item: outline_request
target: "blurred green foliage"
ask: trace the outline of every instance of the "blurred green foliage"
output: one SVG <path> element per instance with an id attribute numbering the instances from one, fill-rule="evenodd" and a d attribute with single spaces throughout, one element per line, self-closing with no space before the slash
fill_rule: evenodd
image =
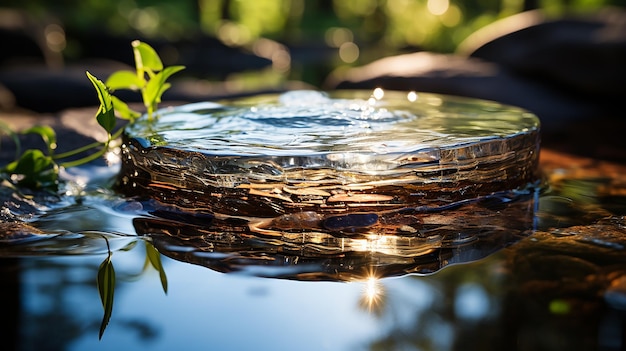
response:
<path id="1" fill-rule="evenodd" d="M 85 33 L 98 32 L 132 39 L 176 41 L 186 39 L 193 41 L 200 35 L 215 37 L 228 46 L 241 47 L 272 60 L 274 68 L 260 73 L 243 70 L 230 75 L 224 79 L 248 87 L 260 85 L 290 80 L 303 81 L 317 86 L 332 69 L 364 64 L 385 56 L 421 50 L 445 53 L 454 52 L 459 44 L 473 32 L 495 21 L 526 10 L 540 9 L 555 17 L 568 13 L 587 13 L 608 6 L 626 6 L 626 0 L 350 0 L 180 0 L 175 2 L 168 0 L 58 0 L 52 6 L 48 0 L 6 0 L 9 7 L 20 8 L 40 19 L 57 19 L 63 27 L 63 40 L 53 50 L 60 53 L 67 59 L 80 59 Z M 291 55 L 285 49 L 286 57 L 276 57 L 276 46 L 256 45 L 260 38 L 272 39 L 286 45 Z M 178 52 L 163 54 L 168 64 L 178 64 Z"/>
<path id="2" fill-rule="evenodd" d="M 569 12 L 587 12 L 609 5 L 626 6 L 625 0 L 405 0 L 257 0 L 253 1 L 235 0 L 183 0 L 174 2 L 166 0 L 124 0 L 112 2 L 105 0 L 63 0 L 55 2 L 53 6 L 47 0 L 10 0 L 15 3 L 9 6 L 22 8 L 34 14 L 59 18 L 68 29 L 81 30 L 97 28 L 114 33 L 136 32 L 146 37 L 161 37 L 174 40 L 199 32 L 215 35 L 229 45 L 244 45 L 260 37 L 267 37 L 286 42 L 293 42 L 326 39 L 327 42 L 334 43 L 328 32 L 333 28 L 346 28 L 349 34 L 342 39 L 351 39 L 359 45 L 374 45 L 396 50 L 406 46 L 441 52 L 452 52 L 458 43 L 475 30 L 498 19 L 532 8 L 539 8 L 554 16 Z M 340 38 L 334 38 L 335 46 Z"/>

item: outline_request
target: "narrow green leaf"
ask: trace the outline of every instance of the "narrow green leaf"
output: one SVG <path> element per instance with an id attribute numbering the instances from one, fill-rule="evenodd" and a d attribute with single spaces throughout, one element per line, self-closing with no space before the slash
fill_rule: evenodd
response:
<path id="1" fill-rule="evenodd" d="M 96 115 L 96 118 L 99 124 L 103 128 L 110 134 L 115 126 L 115 118 L 114 111 L 113 109 L 109 110 L 105 110 L 105 109 L 101 107 L 98 111 Z"/>
<path id="2" fill-rule="evenodd" d="M 151 264 L 159 273 L 161 284 L 165 294 L 167 294 L 168 286 L 167 277 L 161 262 L 161 255 L 152 244 L 146 241 L 146 254 Z"/>
<path id="3" fill-rule="evenodd" d="M 105 83 L 108 88 L 113 90 L 122 89 L 139 90 L 145 85 L 145 81 L 139 78 L 135 72 L 124 70 L 115 72 L 109 76 Z"/>
<path id="4" fill-rule="evenodd" d="M 148 82 L 145 89 L 144 102 L 146 106 L 150 105 L 154 105 L 157 99 L 158 93 L 160 89 L 163 84 L 164 80 L 162 80 L 162 72 L 160 72 L 151 79 Z"/>
<path id="5" fill-rule="evenodd" d="M 106 259 L 99 266 L 97 279 L 98 289 L 104 312 L 104 313 L 100 328 L 99 336 L 100 340 L 110 320 L 112 313 L 114 299 L 115 283 L 116 282 L 115 275 L 115 271 L 111 260 L 111 256 L 110 252 Z"/>
<path id="6" fill-rule="evenodd" d="M 163 93 L 169 86 L 162 88 L 166 83 L 167 79 L 176 73 L 184 69 L 184 66 L 171 66 L 166 68 L 157 74 L 150 80 L 146 86 L 146 91 L 145 96 L 148 103 L 153 105 L 161 101 L 161 97 Z"/>
<path id="7" fill-rule="evenodd" d="M 169 83 L 164 83 L 161 87 L 156 97 L 155 102 L 156 104 L 161 103 L 161 101 L 163 93 L 171 87 L 171 84 Z"/>
<path id="8" fill-rule="evenodd" d="M 110 94 L 105 84 L 100 80 L 91 74 L 87 70 L 86 74 L 96 90 L 100 102 L 103 107 L 107 110 L 112 109 L 112 102 L 110 98 Z"/>
<path id="9" fill-rule="evenodd" d="M 157 72 L 162 70 L 163 66 L 162 62 L 160 58 L 154 49 L 149 45 L 145 43 L 138 40 L 134 40 L 131 44 L 132 45 L 134 54 L 136 67 L 138 71 L 148 71 Z"/>
<path id="10" fill-rule="evenodd" d="M 113 103 L 114 109 L 117 113 L 120 118 L 132 121 L 136 119 L 141 116 L 141 113 L 133 110 L 124 102 L 118 98 L 114 96 L 112 96 Z"/>
<path id="11" fill-rule="evenodd" d="M 100 107 L 97 113 L 96 118 L 99 124 L 110 134 L 115 126 L 115 118 L 112 99 L 111 95 L 108 90 L 104 83 L 88 72 L 85 72 L 96 90 L 98 97 L 100 101 Z"/>
<path id="12" fill-rule="evenodd" d="M 54 130 L 50 126 L 46 126 L 38 125 L 39 126 L 34 126 L 22 132 L 22 134 L 36 134 L 40 135 L 42 139 L 48 148 L 48 152 L 51 153 L 57 146 L 56 138 L 56 134 Z"/>

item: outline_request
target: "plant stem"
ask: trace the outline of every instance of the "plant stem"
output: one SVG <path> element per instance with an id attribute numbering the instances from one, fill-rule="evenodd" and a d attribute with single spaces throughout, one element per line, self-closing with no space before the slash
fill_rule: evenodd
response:
<path id="1" fill-rule="evenodd" d="M 107 143 L 104 142 L 95 142 L 88 145 L 63 153 L 59 154 L 55 154 L 52 158 L 56 160 L 63 159 L 80 153 L 96 147 L 103 146 Z"/>
<path id="2" fill-rule="evenodd" d="M 54 155 L 53 159 L 57 160 L 69 157 L 88 150 L 101 146 L 102 148 L 101 150 L 95 153 L 80 159 L 73 161 L 63 162 L 58 165 L 66 168 L 81 165 L 94 160 L 105 153 L 108 149 L 110 141 L 116 139 L 121 136 L 124 129 L 120 127 L 113 135 L 109 135 L 107 142 L 96 142 L 68 152 L 61 154 Z"/>
<path id="3" fill-rule="evenodd" d="M 87 163 L 96 159 L 101 156 L 107 151 L 108 147 L 108 142 L 102 149 L 95 153 L 87 156 L 83 158 L 77 160 L 60 163 L 59 166 L 66 168 L 68 168 L 78 166 Z"/>

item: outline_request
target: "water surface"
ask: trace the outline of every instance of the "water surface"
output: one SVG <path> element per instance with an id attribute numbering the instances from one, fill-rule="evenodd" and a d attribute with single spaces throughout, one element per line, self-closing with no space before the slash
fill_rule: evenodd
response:
<path id="1" fill-rule="evenodd" d="M 202 219 L 173 211 L 162 212 L 159 204 L 137 197 L 125 197 L 112 189 L 120 166 L 76 168 L 66 175 L 65 195 L 53 200 L 49 198 L 20 199 L 12 196 L 3 205 L 2 216 L 31 226 L 40 234 L 6 236 L 0 244 L 0 294 L 4 302 L 1 333 L 2 350 L 173 350 L 273 350 L 280 349 L 317 350 L 617 350 L 625 348 L 626 310 L 626 185 L 624 166 L 596 162 L 585 168 L 571 161 L 542 164 L 542 183 L 505 196 L 489 197 L 428 213 L 425 232 L 437 234 L 438 228 L 458 234 L 443 249 L 435 234 L 429 247 L 410 245 L 410 235 L 401 236 L 398 242 L 377 241 L 371 238 L 347 251 L 328 252 L 321 249 L 341 247 L 341 236 L 332 236 L 333 246 L 292 242 L 232 235 L 205 235 Z M 97 288 L 99 266 L 110 257 L 117 278 L 111 318 L 99 340 L 104 310 Z M 147 256 L 156 248 L 167 284 Z"/>

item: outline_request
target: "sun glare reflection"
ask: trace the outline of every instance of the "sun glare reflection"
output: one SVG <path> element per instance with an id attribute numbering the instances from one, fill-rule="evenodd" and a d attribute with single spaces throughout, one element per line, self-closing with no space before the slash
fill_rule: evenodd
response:
<path id="1" fill-rule="evenodd" d="M 363 293 L 359 302 L 360 307 L 365 310 L 371 313 L 378 315 L 383 311 L 384 307 L 384 303 L 385 291 L 383 286 L 380 280 L 373 271 L 369 273 L 368 278 L 364 282 Z"/>
<path id="2" fill-rule="evenodd" d="M 103 157 L 106 163 L 109 167 L 120 164 L 121 162 L 121 142 L 118 140 L 117 140 L 110 142 L 108 151 L 105 153 Z"/>

